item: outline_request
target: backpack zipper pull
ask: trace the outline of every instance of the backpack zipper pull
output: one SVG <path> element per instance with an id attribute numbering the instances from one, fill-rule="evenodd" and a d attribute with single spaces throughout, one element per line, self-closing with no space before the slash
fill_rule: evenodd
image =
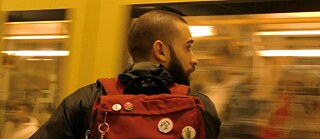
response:
<path id="1" fill-rule="evenodd" d="M 108 112 L 105 112 L 104 121 L 105 124 L 106 122 L 106 117 L 107 119 Z"/>
<path id="2" fill-rule="evenodd" d="M 100 139 L 104 139 L 105 134 L 109 131 L 109 125 L 106 120 L 108 112 L 105 112 L 104 119 L 103 123 L 99 124 L 98 129 L 101 134 Z M 104 126 L 106 129 L 103 129 Z"/>
<path id="3" fill-rule="evenodd" d="M 88 137 L 91 132 L 90 130 L 87 130 L 85 134 L 85 139 L 88 139 Z"/>

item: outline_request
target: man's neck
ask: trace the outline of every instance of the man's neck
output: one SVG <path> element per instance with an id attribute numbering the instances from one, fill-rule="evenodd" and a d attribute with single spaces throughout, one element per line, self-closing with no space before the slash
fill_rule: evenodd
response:
<path id="1" fill-rule="evenodd" d="M 133 71 L 135 69 L 148 69 L 156 67 L 159 67 L 161 65 L 156 63 L 150 62 L 137 62 L 139 63 L 134 63 L 133 67 Z"/>

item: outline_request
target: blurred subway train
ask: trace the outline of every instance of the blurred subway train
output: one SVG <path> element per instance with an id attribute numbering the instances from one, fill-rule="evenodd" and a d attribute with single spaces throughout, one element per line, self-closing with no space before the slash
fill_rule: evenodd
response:
<path id="1" fill-rule="evenodd" d="M 258 1 L 246 0 L 160 0 L 110 0 L 106 1 L 72 0 L 67 1 L 41 0 L 30 0 L 26 2 L 22 0 L 0 0 L 0 135 L 0 139 L 10 137 L 5 134 L 11 130 L 21 130 L 9 123 L 28 114 L 35 119 L 32 129 L 36 129 L 49 119 L 52 113 L 64 98 L 79 88 L 90 83 L 94 83 L 99 77 L 114 77 L 132 63 L 126 44 L 127 33 L 136 18 L 146 12 L 152 10 L 167 10 L 181 15 L 188 22 L 190 31 L 195 41 L 192 48 L 199 61 L 192 76 L 191 89 L 207 95 L 214 103 L 222 123 L 219 139 L 320 139 L 320 1 L 262 0 Z"/>

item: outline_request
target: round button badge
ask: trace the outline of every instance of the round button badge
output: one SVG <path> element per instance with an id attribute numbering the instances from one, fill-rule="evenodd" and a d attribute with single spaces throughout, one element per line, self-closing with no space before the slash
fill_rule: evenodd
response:
<path id="1" fill-rule="evenodd" d="M 112 106 L 112 110 L 115 111 L 120 111 L 122 107 L 120 104 L 115 104 Z"/>
<path id="2" fill-rule="evenodd" d="M 171 119 L 169 118 L 165 118 L 161 119 L 158 123 L 158 130 L 162 133 L 170 133 L 168 132 L 172 131 L 173 127 L 173 123 Z"/>
<path id="3" fill-rule="evenodd" d="M 191 126 L 187 126 L 182 129 L 182 133 L 183 139 L 194 139 L 196 135 L 196 130 Z"/>
<path id="4" fill-rule="evenodd" d="M 124 105 L 124 109 L 127 111 L 129 111 L 133 110 L 133 104 L 129 102 L 126 102 Z"/>

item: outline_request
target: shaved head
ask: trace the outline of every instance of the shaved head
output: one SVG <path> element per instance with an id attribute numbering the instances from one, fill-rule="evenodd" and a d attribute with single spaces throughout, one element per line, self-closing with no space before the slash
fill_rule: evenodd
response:
<path id="1" fill-rule="evenodd" d="M 176 23 L 182 22 L 187 24 L 187 22 L 180 16 L 174 13 L 165 11 L 158 10 L 154 10 L 146 13 L 141 16 L 135 20 L 129 33 L 128 38 L 128 48 L 129 52 L 132 57 L 134 62 L 138 62 L 142 61 L 149 60 L 151 53 L 153 44 L 156 40 L 160 40 L 166 43 L 171 44 L 172 40 L 180 33 L 176 25 Z"/>

